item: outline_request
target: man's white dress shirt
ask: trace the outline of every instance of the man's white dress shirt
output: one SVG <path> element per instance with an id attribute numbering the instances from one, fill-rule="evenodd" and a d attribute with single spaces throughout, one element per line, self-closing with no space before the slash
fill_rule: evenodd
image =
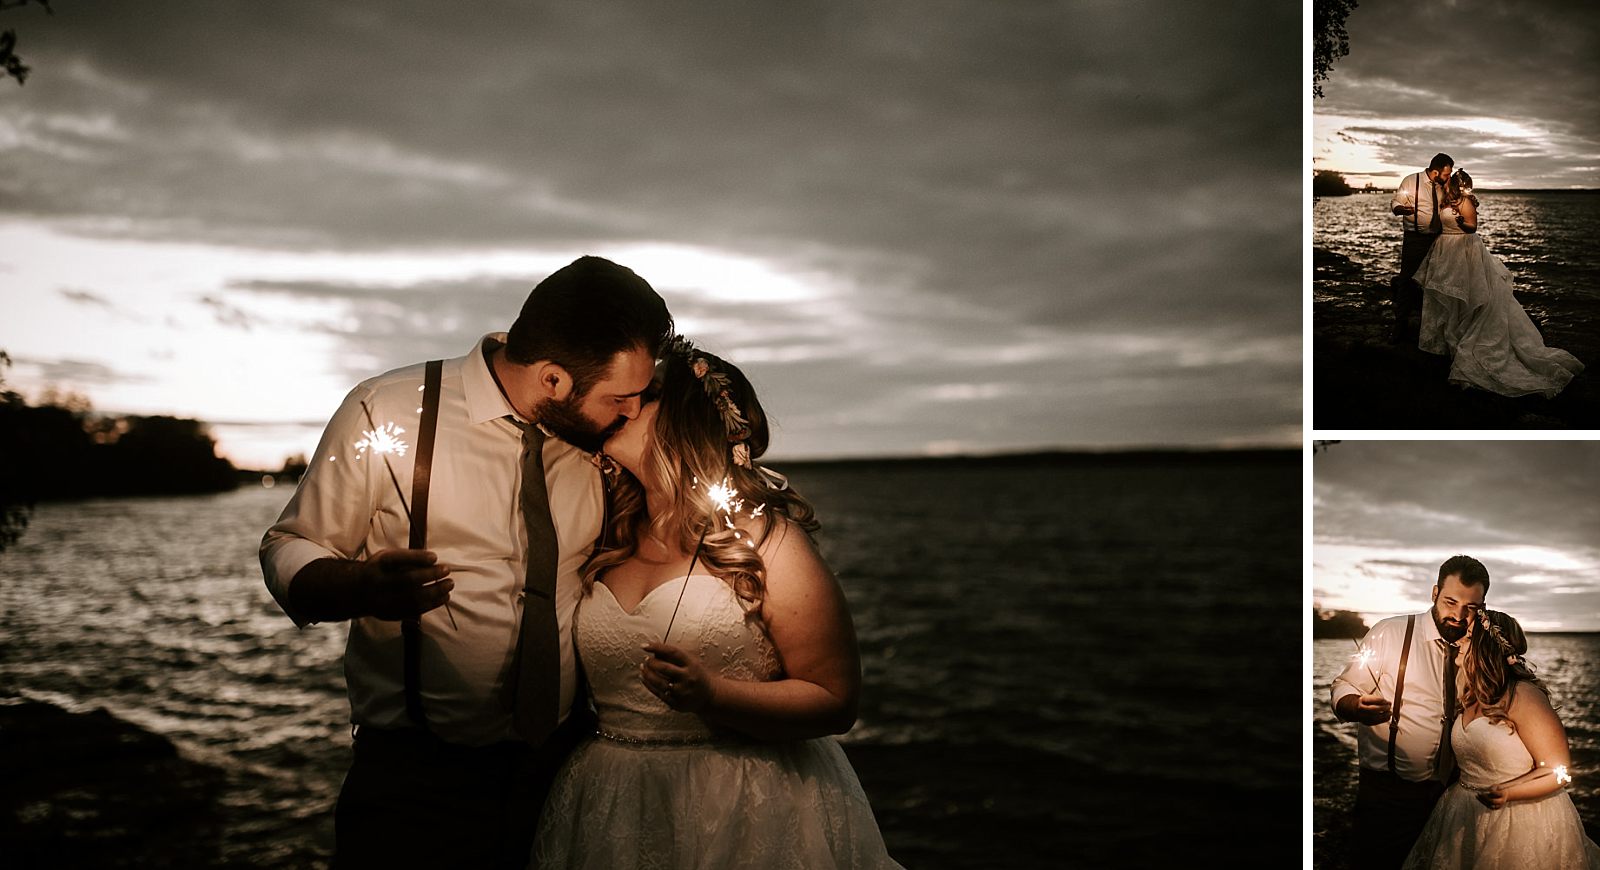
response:
<path id="1" fill-rule="evenodd" d="M 432 731 L 447 741 L 476 746 L 516 738 L 502 695 L 520 631 L 526 564 L 526 533 L 518 498 L 522 469 L 522 433 L 506 416 L 515 414 L 489 372 L 482 350 L 486 341 L 505 342 L 501 333 L 484 337 L 466 356 L 444 361 L 430 485 L 427 544 L 456 583 L 450 597 L 455 627 L 442 606 L 423 614 L 420 691 Z M 387 455 L 407 506 L 412 498 L 412 464 L 422 401 L 423 363 L 371 378 L 353 389 L 333 416 L 295 494 L 263 539 L 260 555 L 267 586 L 280 606 L 302 628 L 308 621 L 290 607 L 289 586 L 299 569 L 319 558 L 365 559 L 384 549 L 408 547 L 409 523 L 382 455 L 358 447 L 372 428 L 361 404 L 365 402 L 377 427 L 398 426 L 407 453 Z M 559 547 L 555 604 L 560 637 L 561 719 L 569 712 L 576 689 L 575 657 L 570 628 L 582 589 L 578 571 L 598 534 L 604 513 L 601 478 L 589 455 L 556 438 L 546 438 L 543 449 L 545 474 Z M 354 724 L 380 728 L 411 727 L 405 708 L 400 622 L 360 617 L 351 621 L 344 664 Z"/>
<path id="2" fill-rule="evenodd" d="M 1431 190 L 1433 183 L 1424 171 L 1408 175 L 1402 180 L 1392 199 L 1391 210 L 1395 206 L 1415 206 L 1415 215 L 1400 215 L 1405 231 L 1429 233 L 1434 213 L 1435 194 Z"/>
<path id="3" fill-rule="evenodd" d="M 1399 730 L 1396 740 L 1396 771 L 1403 780 L 1419 781 L 1431 778 L 1440 741 L 1444 706 L 1443 677 L 1446 649 L 1429 611 L 1417 615 L 1405 674 Z M 1362 648 L 1374 651 L 1367 666 L 1360 663 L 1352 646 L 1352 659 L 1331 685 L 1332 703 L 1349 694 L 1373 694 L 1373 677 L 1377 676 L 1379 693 L 1393 703 L 1407 616 L 1397 616 L 1378 621 L 1361 642 Z M 1387 720 L 1374 726 L 1358 725 L 1358 756 L 1361 767 L 1386 771 L 1390 724 Z"/>

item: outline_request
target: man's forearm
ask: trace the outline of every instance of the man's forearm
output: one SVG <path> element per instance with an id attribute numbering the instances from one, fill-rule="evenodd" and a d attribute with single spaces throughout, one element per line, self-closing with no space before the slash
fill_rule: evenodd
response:
<path id="1" fill-rule="evenodd" d="M 341 621 L 369 614 L 368 591 L 363 562 L 328 557 L 308 563 L 294 575 L 288 590 L 291 606 L 306 619 L 315 622 Z"/>

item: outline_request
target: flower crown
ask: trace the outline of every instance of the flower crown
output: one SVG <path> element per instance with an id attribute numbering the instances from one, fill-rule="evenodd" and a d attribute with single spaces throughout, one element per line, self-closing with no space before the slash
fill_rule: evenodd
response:
<path id="1" fill-rule="evenodd" d="M 1514 647 L 1497 626 L 1487 617 L 1487 608 L 1479 610 L 1477 616 L 1481 628 L 1497 642 L 1502 652 L 1506 654 L 1506 664 L 1531 676 L 1532 668 L 1521 654 L 1517 653 Z"/>
<path id="2" fill-rule="evenodd" d="M 730 393 L 730 379 L 726 373 L 713 368 L 688 339 L 681 335 L 675 335 L 667 342 L 665 353 L 680 356 L 687 362 L 692 373 L 701 384 L 706 394 L 713 402 L 723 423 L 731 449 L 731 456 L 734 464 L 746 468 L 752 468 L 748 444 L 744 443 L 752 434 L 749 422 L 732 399 Z"/>

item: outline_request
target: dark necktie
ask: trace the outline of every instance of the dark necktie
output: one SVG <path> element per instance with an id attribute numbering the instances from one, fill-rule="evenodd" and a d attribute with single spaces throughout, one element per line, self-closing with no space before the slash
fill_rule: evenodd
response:
<path id="1" fill-rule="evenodd" d="M 508 418 L 523 431 L 523 470 L 519 496 L 527 534 L 526 577 L 521 626 L 509 681 L 514 729 L 526 741 L 537 746 L 555 729 L 559 713 L 560 683 L 559 639 L 554 603 L 558 549 L 546 484 L 542 456 L 545 435 L 538 427 Z"/>
<path id="2" fill-rule="evenodd" d="M 1429 233 L 1438 233 L 1442 232 L 1442 221 L 1439 212 L 1437 194 L 1437 184 L 1430 182 L 1430 198 L 1433 205 L 1429 228 Z"/>
<path id="3" fill-rule="evenodd" d="M 1440 745 L 1436 757 L 1434 768 L 1434 778 L 1443 782 L 1455 765 L 1451 736 L 1453 725 L 1457 715 L 1456 704 L 1456 647 L 1440 638 L 1439 643 L 1443 647 L 1445 658 L 1443 679 L 1444 697 L 1444 712 L 1441 718 L 1442 723 Z"/>

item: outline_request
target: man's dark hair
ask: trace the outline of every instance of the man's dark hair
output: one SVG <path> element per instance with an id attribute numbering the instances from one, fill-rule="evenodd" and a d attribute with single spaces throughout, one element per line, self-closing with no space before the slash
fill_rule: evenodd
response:
<path id="1" fill-rule="evenodd" d="M 1448 558 L 1440 567 L 1438 580 L 1435 586 L 1441 586 L 1446 578 L 1452 575 L 1459 575 L 1461 584 L 1468 586 L 1481 586 L 1487 596 L 1490 584 L 1489 573 L 1483 564 L 1474 558 L 1462 554 Z"/>
<path id="2" fill-rule="evenodd" d="M 1437 170 L 1447 166 L 1454 167 L 1454 160 L 1449 155 L 1442 153 L 1438 153 L 1433 158 L 1428 167 L 1429 171 Z"/>
<path id="3" fill-rule="evenodd" d="M 664 340 L 673 333 L 673 321 L 664 301 L 645 280 L 630 269 L 598 256 L 583 256 L 551 274 L 532 289 L 508 335 L 506 350 L 508 360 L 525 366 L 547 359 L 565 368 L 572 377 L 574 397 L 582 398 L 607 372 L 616 354 L 638 347 L 655 356 Z"/>

